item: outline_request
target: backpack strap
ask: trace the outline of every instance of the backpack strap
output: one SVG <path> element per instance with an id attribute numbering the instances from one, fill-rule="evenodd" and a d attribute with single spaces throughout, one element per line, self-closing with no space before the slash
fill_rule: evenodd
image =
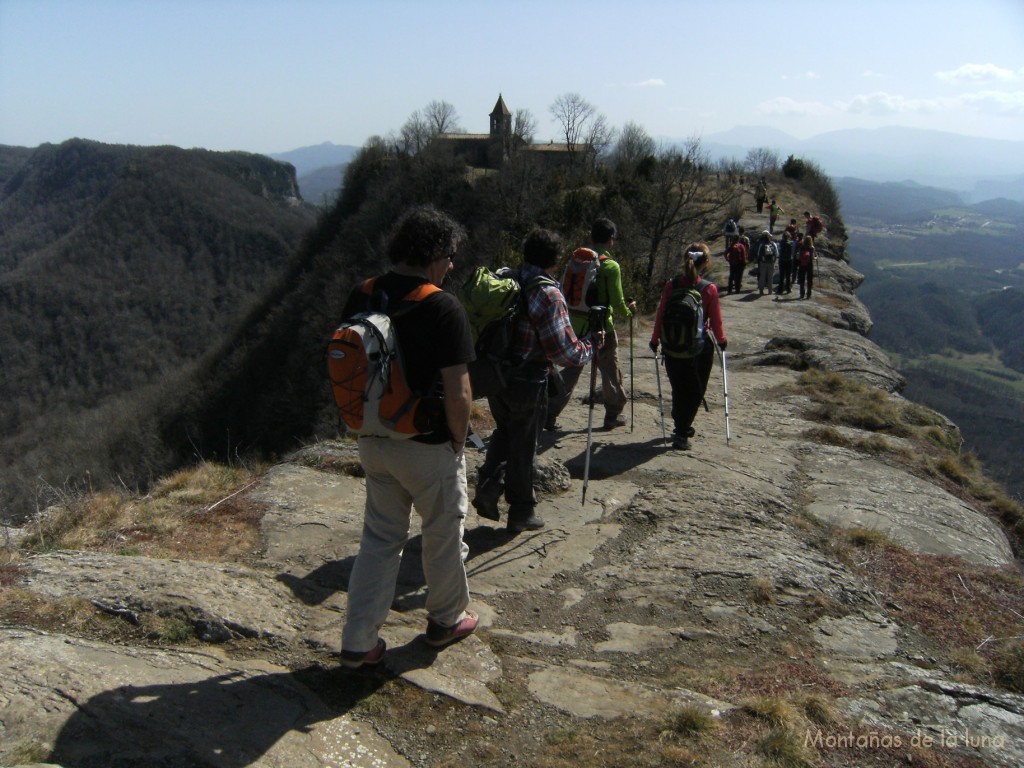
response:
<path id="1" fill-rule="evenodd" d="M 418 286 L 408 293 L 403 299 L 403 301 L 420 301 L 438 292 L 443 290 L 432 283 L 428 282 Z"/>
<path id="2" fill-rule="evenodd" d="M 386 293 L 381 293 L 378 298 L 375 289 L 377 278 L 369 278 L 362 283 L 360 291 L 368 297 L 367 304 L 378 308 L 386 314 L 391 315 L 390 300 Z M 400 300 L 400 304 L 407 302 L 418 302 L 442 290 L 442 289 L 428 281 L 414 287 Z"/>

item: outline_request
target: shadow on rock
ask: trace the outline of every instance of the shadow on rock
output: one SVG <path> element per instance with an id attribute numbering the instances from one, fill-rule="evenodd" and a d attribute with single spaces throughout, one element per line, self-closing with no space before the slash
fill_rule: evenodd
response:
<path id="1" fill-rule="evenodd" d="M 317 740 L 310 735 L 319 723 L 338 719 L 401 672 L 432 666 L 438 652 L 417 638 L 403 646 L 389 650 L 382 666 L 354 671 L 313 666 L 292 673 L 262 674 L 239 671 L 191 682 L 117 687 L 80 703 L 57 737 L 48 761 L 70 768 L 135 766 L 144 765 L 232 768 L 251 765 L 273 749 L 276 764 L 290 764 L 289 756 L 308 755 L 318 749 Z"/>
<path id="2" fill-rule="evenodd" d="M 595 443 L 590 465 L 590 479 L 598 480 L 611 478 L 634 469 L 650 460 L 653 453 L 666 450 L 663 439 L 659 436 L 648 441 L 627 444 Z M 584 449 L 581 453 L 565 461 L 565 465 L 574 479 L 582 479 L 585 470 L 586 450 Z"/>
<path id="3" fill-rule="evenodd" d="M 302 577 L 287 573 L 278 574 L 276 579 L 290 589 L 297 598 L 307 605 L 321 605 L 337 592 L 347 592 L 349 580 L 356 557 L 348 557 L 340 560 L 327 562 Z M 422 536 L 412 536 L 404 549 L 396 584 L 394 607 L 399 610 L 408 610 L 424 607 L 426 583 L 422 567 Z M 464 540 L 468 547 L 467 570 L 472 570 L 472 560 L 487 555 L 493 549 L 503 548 L 514 535 L 503 529 L 496 529 L 489 526 L 467 528 L 464 534 Z M 474 519 L 471 512 L 469 523 Z"/>

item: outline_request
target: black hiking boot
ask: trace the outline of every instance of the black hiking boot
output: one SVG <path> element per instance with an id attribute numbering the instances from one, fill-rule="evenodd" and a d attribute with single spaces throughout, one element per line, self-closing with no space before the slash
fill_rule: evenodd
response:
<path id="1" fill-rule="evenodd" d="M 513 533 L 519 533 L 530 530 L 537 530 L 542 529 L 545 525 L 544 521 L 533 509 L 523 512 L 517 511 L 514 513 L 510 511 L 509 518 L 507 524 L 507 530 Z"/>
<path id="2" fill-rule="evenodd" d="M 500 520 L 500 514 L 498 503 L 504 491 L 504 483 L 494 477 L 478 479 L 476 491 L 472 504 L 480 516 L 490 520 L 496 521 Z"/>

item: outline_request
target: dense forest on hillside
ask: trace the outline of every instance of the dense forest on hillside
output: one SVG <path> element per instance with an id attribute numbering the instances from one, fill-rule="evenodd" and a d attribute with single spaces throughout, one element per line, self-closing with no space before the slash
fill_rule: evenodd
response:
<path id="1" fill-rule="evenodd" d="M 839 183 L 848 223 L 855 230 L 849 245 L 853 265 L 866 276 L 858 295 L 872 313 L 872 340 L 897 355 L 907 382 L 906 395 L 947 415 L 961 427 L 968 448 L 981 458 L 990 472 L 1017 495 L 1024 495 L 1020 457 L 1024 454 L 1024 339 L 1019 330 L 1024 324 L 1024 206 L 1013 201 L 995 200 L 971 206 L 951 205 L 947 192 L 905 185 L 875 185 L 858 181 L 847 205 L 848 179 Z M 905 200 L 897 207 L 889 196 L 899 190 Z"/>
<path id="2" fill-rule="evenodd" d="M 192 150 L 114 146 L 76 140 L 29 150 L 0 147 L 0 167 L 6 170 L 0 195 L 0 343 L 4 362 L 0 368 L 1 493 L 6 500 L 17 494 L 15 487 L 42 477 L 55 484 L 89 466 L 67 457 L 102 450 L 88 412 L 106 406 L 104 424 L 118 423 L 127 396 L 135 397 L 198 359 L 236 323 L 238 317 L 285 267 L 314 217 L 298 198 L 292 169 L 262 156 Z M 73 434 L 90 423 L 84 435 Z"/>
<path id="3" fill-rule="evenodd" d="M 631 124 L 615 135 L 591 109 L 593 142 L 579 142 L 568 161 L 556 167 L 530 152 L 513 152 L 499 172 L 475 169 L 429 140 L 411 144 L 401 134 L 371 139 L 347 167 L 342 192 L 333 204 L 322 208 L 314 225 L 275 180 L 279 163 L 263 168 L 245 156 L 155 148 L 146 152 L 79 141 L 12 158 L 0 208 L 0 223 L 11 236 L 0 256 L 0 310 L 6 314 L 4 391 L 12 394 L 0 417 L 18 432 L 3 441 L 5 515 L 23 515 L 46 503 L 46 496 L 87 482 L 140 487 L 197 456 L 233 459 L 279 454 L 338 427 L 323 371 L 323 350 L 354 281 L 384 270 L 383 245 L 392 222 L 412 204 L 431 203 L 452 213 L 470 232 L 458 256 L 454 286 L 478 264 L 516 263 L 518 244 L 533 225 L 547 226 L 564 234 L 567 248 L 587 241 L 591 220 L 605 214 L 618 222 L 626 288 L 650 312 L 656 300 L 655 289 L 687 241 L 718 236 L 725 217 L 739 215 L 745 202 L 736 178 L 757 171 L 779 187 L 810 184 L 829 192 L 830 181 L 811 163 L 801 166 L 802 180 L 785 179 L 772 152 L 712 166 L 698 143 L 659 149 L 643 129 Z"/>

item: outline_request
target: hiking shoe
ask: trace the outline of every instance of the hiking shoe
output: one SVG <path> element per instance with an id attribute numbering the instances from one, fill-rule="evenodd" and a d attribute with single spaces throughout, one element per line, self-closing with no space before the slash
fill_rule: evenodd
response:
<path id="1" fill-rule="evenodd" d="M 609 430 L 625 426 L 626 424 L 625 416 L 619 415 L 614 417 L 606 418 L 604 422 L 604 429 Z"/>
<path id="2" fill-rule="evenodd" d="M 545 521 L 532 510 L 527 516 L 522 515 L 510 516 L 507 523 L 507 530 L 514 533 L 519 533 L 530 530 L 537 530 L 542 529 L 545 525 Z"/>
<path id="3" fill-rule="evenodd" d="M 687 438 L 696 436 L 695 435 L 695 429 L 691 426 L 687 428 L 686 432 L 686 436 Z"/>
<path id="4" fill-rule="evenodd" d="M 342 666 L 351 669 L 355 669 L 365 665 L 375 665 L 379 663 L 383 660 L 386 649 L 386 643 L 383 638 L 379 638 L 376 646 L 369 651 L 361 652 L 342 650 L 340 659 Z"/>
<path id="5" fill-rule="evenodd" d="M 461 639 L 473 633 L 477 627 L 479 619 L 477 614 L 470 610 L 466 610 L 462 619 L 452 626 L 446 627 L 439 624 L 432 619 L 428 619 L 425 642 L 432 647 L 442 647 Z"/>
<path id="6" fill-rule="evenodd" d="M 504 491 L 503 483 L 493 478 L 478 479 L 476 492 L 472 504 L 479 516 L 495 521 L 500 520 L 500 512 L 498 506 L 498 502 Z"/>
<path id="7" fill-rule="evenodd" d="M 673 438 L 672 448 L 675 450 L 689 450 L 690 447 L 688 439 L 685 437 L 677 436 Z"/>
<path id="8" fill-rule="evenodd" d="M 544 430 L 549 431 L 562 431 L 562 426 L 554 419 L 548 419 L 544 425 Z"/>

